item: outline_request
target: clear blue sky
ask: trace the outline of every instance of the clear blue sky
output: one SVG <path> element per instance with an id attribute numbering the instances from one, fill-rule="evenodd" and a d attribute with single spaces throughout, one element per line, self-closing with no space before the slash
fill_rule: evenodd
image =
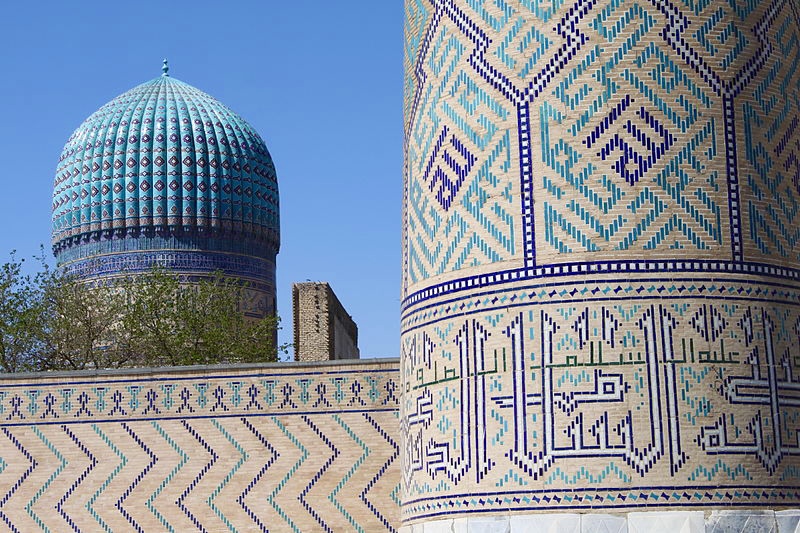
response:
<path id="1" fill-rule="evenodd" d="M 161 74 L 161 59 L 169 58 L 171 75 L 211 94 L 240 114 L 261 133 L 275 161 L 280 186 L 282 246 L 278 258 L 278 304 L 283 323 L 282 342 L 291 341 L 291 282 L 310 280 L 328 280 L 358 325 L 362 357 L 398 356 L 399 343 L 400 208 L 402 184 L 402 92 L 403 6 L 400 0 L 202 2 L 146 1 L 130 2 L 12 2 L 4 5 L 0 24 L 0 107 L 0 160 L 2 164 L 2 193 L 0 197 L 0 259 L 5 260 L 12 249 L 23 257 L 33 256 L 44 243 L 49 253 L 51 196 L 54 172 L 64 142 L 86 117 L 116 95 Z"/>

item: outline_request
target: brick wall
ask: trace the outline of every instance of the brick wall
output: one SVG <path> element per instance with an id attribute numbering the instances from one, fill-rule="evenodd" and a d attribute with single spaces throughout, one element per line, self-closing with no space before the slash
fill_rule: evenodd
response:
<path id="1" fill-rule="evenodd" d="M 397 429 L 398 360 L 375 360 L 345 364 L 280 364 L 240 367 L 219 367 L 143 370 L 126 373 L 69 373 L 8 376 L 0 377 L 0 523 L 14 531 L 126 531 L 252 530 L 257 531 L 393 531 L 399 522 L 398 498 L 399 482 Z"/>

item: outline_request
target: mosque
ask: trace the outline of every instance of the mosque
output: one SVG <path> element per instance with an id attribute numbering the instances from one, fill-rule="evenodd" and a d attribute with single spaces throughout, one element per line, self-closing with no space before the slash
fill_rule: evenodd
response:
<path id="1" fill-rule="evenodd" d="M 800 532 L 800 46 L 800 4 L 797 0 L 729 1 L 510 0 L 506 2 L 406 0 L 401 338 L 399 359 L 333 361 L 357 356 L 354 327 L 328 286 L 296 287 L 296 305 L 321 312 L 296 341 L 315 349 L 314 362 L 10 375 L 0 380 L 0 521 L 11 531 L 312 531 L 663 533 Z M 57 169 L 53 209 L 54 248 L 61 267 L 88 280 L 138 272 L 160 263 L 192 279 L 220 268 L 253 284 L 252 313 L 273 313 L 279 232 L 276 170 L 260 137 L 243 119 L 206 94 L 169 76 L 165 74 L 116 98 L 87 119 L 68 141 Z"/>
<path id="2" fill-rule="evenodd" d="M 213 97 L 170 76 L 166 59 L 162 75 L 113 99 L 85 120 L 67 141 L 59 161 L 53 195 L 53 248 L 59 267 L 68 274 L 83 279 L 97 279 L 150 271 L 154 265 L 170 269 L 189 279 L 219 270 L 248 282 L 248 313 L 258 316 L 275 313 L 275 261 L 280 245 L 278 191 L 274 165 L 264 142 L 248 123 Z"/>

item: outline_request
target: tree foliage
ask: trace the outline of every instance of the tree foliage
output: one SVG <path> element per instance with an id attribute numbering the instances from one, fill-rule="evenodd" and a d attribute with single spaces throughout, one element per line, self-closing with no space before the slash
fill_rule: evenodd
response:
<path id="1" fill-rule="evenodd" d="M 253 318 L 246 316 L 242 306 L 248 295 L 248 285 L 219 273 L 203 279 L 186 282 L 167 270 L 157 269 L 134 276 L 122 276 L 115 280 L 91 283 L 71 279 L 45 266 L 37 275 L 24 274 L 22 262 L 12 257 L 12 261 L 0 266 L 0 371 L 11 372 L 26 371 L 254 362 L 277 361 L 276 335 L 278 323 L 277 317 Z"/>
<path id="2" fill-rule="evenodd" d="M 151 365 L 211 364 L 221 362 L 252 362 L 273 361 L 277 359 L 276 339 L 277 319 L 273 317 L 258 319 L 248 318 L 242 310 L 242 305 L 246 298 L 248 286 L 233 278 L 226 277 L 220 272 L 191 283 L 182 283 L 172 274 L 163 270 L 154 270 L 147 274 L 124 279 L 121 286 L 115 287 L 128 295 L 128 310 L 123 313 L 122 329 L 125 333 L 132 351 Z"/>
<path id="3" fill-rule="evenodd" d="M 12 256 L 12 261 L 0 266 L 0 367 L 7 372 L 15 372 L 35 369 L 38 365 L 36 360 L 42 344 L 41 327 L 41 313 L 43 292 L 41 289 L 44 276 L 33 277 L 23 274 L 22 263 Z"/>

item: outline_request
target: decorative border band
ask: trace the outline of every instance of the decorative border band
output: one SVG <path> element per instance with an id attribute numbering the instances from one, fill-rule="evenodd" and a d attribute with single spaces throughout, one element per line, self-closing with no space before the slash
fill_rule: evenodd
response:
<path id="1" fill-rule="evenodd" d="M 692 273 L 716 273 L 759 275 L 800 281 L 800 269 L 796 269 L 761 263 L 741 263 L 726 261 L 683 260 L 659 260 L 655 261 L 608 261 L 567 263 L 506 270 L 465 277 L 434 285 L 415 292 L 403 299 L 401 305 L 402 311 L 427 300 L 445 295 L 504 283 L 535 279 L 545 277 L 550 278 L 576 275 L 618 273 L 658 273 L 669 272 Z"/>
<path id="2" fill-rule="evenodd" d="M 784 487 L 744 485 L 729 487 L 722 490 L 709 487 L 688 488 L 684 487 L 660 486 L 629 488 L 554 490 L 534 490 L 499 492 L 488 494 L 464 494 L 435 498 L 427 498 L 409 501 L 401 508 L 404 520 L 430 519 L 457 512 L 461 514 L 495 512 L 530 512 L 540 505 L 546 505 L 549 512 L 556 511 L 598 509 L 629 509 L 681 507 L 706 507 L 710 505 L 723 505 L 727 507 L 757 507 L 796 506 L 800 498 L 800 486 Z"/>
<path id="3" fill-rule="evenodd" d="M 272 373 L 260 373 L 204 375 L 118 379 L 87 379 L 40 383 L 33 382 L 0 384 L 0 427 L 26 425 L 206 418 L 237 416 L 261 416 L 361 411 L 382 411 L 398 409 L 400 388 L 397 369 L 383 369 L 344 371 Z"/>

